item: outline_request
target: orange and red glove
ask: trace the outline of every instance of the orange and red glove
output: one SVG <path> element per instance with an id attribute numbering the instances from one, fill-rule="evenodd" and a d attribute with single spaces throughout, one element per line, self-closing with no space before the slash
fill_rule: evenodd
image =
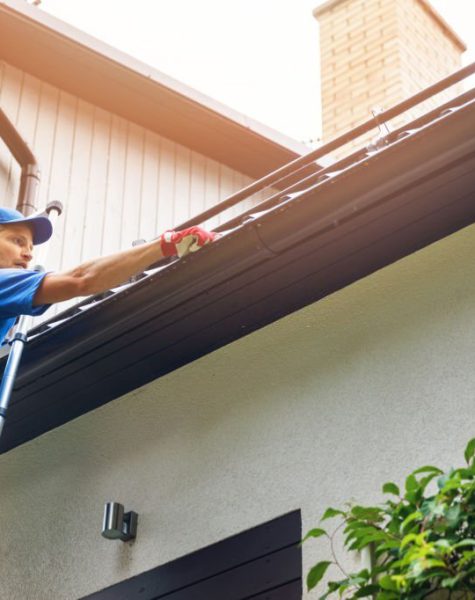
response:
<path id="1" fill-rule="evenodd" d="M 181 257 L 189 253 L 195 252 L 208 243 L 217 238 L 219 234 L 207 231 L 198 226 L 194 226 L 180 231 L 167 231 L 162 234 L 160 240 L 161 250 L 164 257 L 176 256 Z"/>

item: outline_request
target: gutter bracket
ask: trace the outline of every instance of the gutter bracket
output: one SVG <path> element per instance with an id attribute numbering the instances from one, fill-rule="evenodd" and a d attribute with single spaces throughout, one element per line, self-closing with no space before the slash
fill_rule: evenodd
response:
<path id="1" fill-rule="evenodd" d="M 278 256 L 280 253 L 272 249 L 264 240 L 258 231 L 262 228 L 262 223 L 258 222 L 258 217 L 262 215 L 254 215 L 252 214 L 247 216 L 242 222 L 242 225 L 251 225 L 252 230 L 255 234 L 258 240 L 259 244 L 273 256 Z"/>
<path id="2" fill-rule="evenodd" d="M 383 148 L 388 145 L 389 141 L 390 130 L 386 121 L 381 121 L 379 117 L 384 111 L 381 107 L 376 106 L 371 109 L 372 116 L 379 130 L 379 134 L 366 146 L 366 150 L 371 153 L 371 152 L 375 152 Z"/>

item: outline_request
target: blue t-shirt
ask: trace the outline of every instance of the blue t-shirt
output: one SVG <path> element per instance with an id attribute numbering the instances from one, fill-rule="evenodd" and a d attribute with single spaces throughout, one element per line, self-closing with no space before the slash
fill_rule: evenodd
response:
<path id="1" fill-rule="evenodd" d="M 36 292 L 46 274 L 47 273 L 20 269 L 12 269 L 0 269 L 0 346 L 2 343 L 7 333 L 15 322 L 17 317 L 21 315 L 39 315 L 45 312 L 49 307 L 49 305 L 42 305 L 33 307 L 32 303 Z"/>

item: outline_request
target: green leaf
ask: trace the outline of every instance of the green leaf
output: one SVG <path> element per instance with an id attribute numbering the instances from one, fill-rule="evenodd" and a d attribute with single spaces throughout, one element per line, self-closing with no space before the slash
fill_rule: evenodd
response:
<path id="1" fill-rule="evenodd" d="M 446 512 L 446 519 L 448 528 L 455 528 L 459 523 L 461 508 L 459 504 L 457 504 L 450 507 Z"/>
<path id="2" fill-rule="evenodd" d="M 383 531 L 376 531 L 363 537 L 359 541 L 360 548 L 362 548 L 373 542 L 383 541 L 385 542 L 390 539 L 387 533 Z"/>
<path id="3" fill-rule="evenodd" d="M 361 598 L 371 596 L 380 590 L 380 586 L 372 584 L 368 585 L 361 588 L 355 593 L 353 597 L 356 598 Z"/>
<path id="4" fill-rule="evenodd" d="M 454 587 L 463 576 L 463 572 L 453 577 L 444 578 L 441 582 L 441 584 L 443 588 L 447 588 L 449 589 Z"/>
<path id="5" fill-rule="evenodd" d="M 449 474 L 444 474 L 437 480 L 437 484 L 440 490 L 442 490 L 450 478 Z"/>
<path id="6" fill-rule="evenodd" d="M 475 438 L 472 438 L 468 443 L 465 450 L 464 454 L 467 464 L 470 464 L 471 460 L 473 457 L 475 453 Z"/>
<path id="7" fill-rule="evenodd" d="M 456 469 L 454 473 L 458 475 L 461 479 L 470 480 L 474 480 L 475 476 L 474 466 L 472 466 L 467 468 L 462 468 Z"/>
<path id="8" fill-rule="evenodd" d="M 316 538 L 320 537 L 324 535 L 328 535 L 326 531 L 323 529 L 318 528 L 314 528 L 308 532 L 302 540 L 301 543 L 302 545 L 307 539 L 312 538 Z"/>
<path id="9" fill-rule="evenodd" d="M 307 576 L 307 586 L 308 592 L 315 587 L 323 577 L 330 564 L 332 564 L 331 561 L 321 561 L 314 566 L 309 572 Z"/>
<path id="10" fill-rule="evenodd" d="M 439 503 L 433 498 L 426 501 L 422 504 L 421 509 L 422 514 L 426 517 L 432 519 L 443 516 L 445 509 L 443 504 Z"/>
<path id="11" fill-rule="evenodd" d="M 388 482 L 383 485 L 382 490 L 383 493 L 387 493 L 392 494 L 398 496 L 400 496 L 400 492 L 399 488 L 396 484 L 391 482 Z"/>
<path id="12" fill-rule="evenodd" d="M 382 514 L 382 509 L 377 507 L 372 507 L 354 506 L 351 510 L 351 514 L 356 518 L 361 520 L 376 521 L 381 521 L 382 519 L 381 512 Z"/>
<path id="13" fill-rule="evenodd" d="M 471 546 L 475 546 L 475 539 L 465 539 L 453 545 L 453 548 L 456 549 L 462 547 Z"/>
<path id="14" fill-rule="evenodd" d="M 439 475 L 439 473 L 433 472 L 428 475 L 428 476 L 421 478 L 420 483 L 419 481 L 421 491 L 424 491 L 427 486 L 433 479 Z"/>
<path id="15" fill-rule="evenodd" d="M 344 512 L 340 510 L 338 510 L 330 507 L 325 510 L 324 514 L 321 519 L 321 521 L 341 515 L 342 516 L 346 516 Z"/>
<path id="16" fill-rule="evenodd" d="M 409 514 L 406 518 L 402 523 L 400 527 L 400 531 L 403 532 L 404 530 L 409 524 L 418 519 L 422 519 L 423 518 L 423 514 L 419 511 L 415 511 L 415 512 Z"/>
<path id="17" fill-rule="evenodd" d="M 424 563 L 424 567 L 427 569 L 432 569 L 436 567 L 441 567 L 445 569 L 446 568 L 446 564 L 442 560 L 438 559 L 426 559 Z"/>
<path id="18" fill-rule="evenodd" d="M 411 473 L 414 475 L 422 473 L 433 473 L 442 475 L 443 471 L 440 469 L 434 466 L 430 465 L 426 465 L 426 466 L 421 467 Z"/>
<path id="19" fill-rule="evenodd" d="M 334 592 L 339 590 L 340 588 L 341 581 L 337 582 L 335 581 L 331 581 L 329 582 L 328 583 L 328 590 L 324 595 L 320 596 L 318 600 L 324 600 Z"/>
<path id="20" fill-rule="evenodd" d="M 384 543 L 385 544 L 378 545 L 378 550 L 385 551 L 385 550 L 389 550 L 399 548 L 400 544 L 401 543 L 397 540 L 391 540 Z"/>
<path id="21" fill-rule="evenodd" d="M 401 542 L 400 549 L 403 550 L 409 543 L 414 542 L 416 541 L 418 536 L 414 533 L 410 533 L 403 538 Z"/>
<path id="22" fill-rule="evenodd" d="M 475 562 L 475 551 L 465 551 L 464 550 L 463 555 L 458 564 L 459 569 L 460 568 L 464 567 L 467 563 L 474 562 Z"/>
<path id="23" fill-rule="evenodd" d="M 450 544 L 450 542 L 446 539 L 440 539 L 433 542 L 434 547 L 441 550 L 444 553 L 451 553 L 455 547 Z"/>
<path id="24" fill-rule="evenodd" d="M 379 584 L 382 589 L 384 590 L 397 592 L 398 590 L 396 583 L 392 580 L 391 576 L 387 575 L 385 575 L 379 580 Z"/>
<path id="25" fill-rule="evenodd" d="M 413 491 L 419 488 L 419 485 L 416 478 L 413 474 L 412 474 L 407 477 L 407 478 L 405 482 L 405 488 L 407 492 Z"/>

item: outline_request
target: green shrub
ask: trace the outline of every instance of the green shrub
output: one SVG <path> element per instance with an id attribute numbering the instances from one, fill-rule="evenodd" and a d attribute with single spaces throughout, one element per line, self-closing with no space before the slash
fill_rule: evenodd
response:
<path id="1" fill-rule="evenodd" d="M 435 466 L 424 466 L 411 473 L 405 480 L 405 489 L 401 491 L 395 483 L 385 483 L 381 490 L 390 497 L 380 506 L 351 506 L 346 510 L 326 509 L 320 521 L 337 518 L 342 523 L 330 534 L 323 528 L 315 528 L 308 532 L 303 541 L 313 538 L 327 538 L 330 545 L 332 558 L 312 566 L 307 576 L 307 589 L 312 590 L 320 583 L 330 565 L 336 565 L 343 575 L 338 581 L 329 581 L 320 600 L 334 596 L 349 599 L 372 597 L 378 600 L 420 600 L 431 597 L 435 600 L 444 590 L 447 598 L 475 598 L 475 438 L 468 443 L 465 452 L 466 466 L 445 473 Z M 371 568 L 352 573 L 346 573 L 335 555 L 333 542 L 336 532 L 343 527 L 345 548 L 350 551 L 369 550 L 373 559 Z"/>

